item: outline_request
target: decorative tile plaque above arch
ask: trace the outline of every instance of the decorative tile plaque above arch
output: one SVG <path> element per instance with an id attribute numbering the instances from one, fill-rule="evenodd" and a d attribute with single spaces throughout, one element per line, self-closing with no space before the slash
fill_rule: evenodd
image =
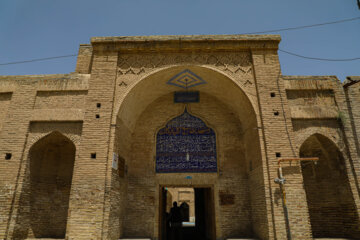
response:
<path id="1" fill-rule="evenodd" d="M 166 126 L 158 131 L 156 141 L 156 172 L 160 173 L 200 172 L 217 172 L 216 138 L 215 132 L 210 128 L 200 119 L 188 113 L 187 108 L 180 116 L 174 118 L 167 123 Z"/>
<path id="2" fill-rule="evenodd" d="M 168 84 L 172 85 L 186 89 L 199 85 L 204 84 L 206 84 L 206 81 L 205 81 L 199 76 L 194 73 L 188 69 L 185 69 L 185 70 L 177 74 L 170 79 L 167 83 Z"/>

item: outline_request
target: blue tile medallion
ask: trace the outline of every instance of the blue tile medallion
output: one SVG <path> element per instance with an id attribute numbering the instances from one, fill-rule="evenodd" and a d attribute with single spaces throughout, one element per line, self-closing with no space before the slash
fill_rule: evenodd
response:
<path id="1" fill-rule="evenodd" d="M 203 84 L 206 84 L 206 81 L 205 81 L 199 76 L 194 73 L 188 69 L 185 69 L 185 70 L 177 74 L 166 83 L 172 85 L 186 89 L 189 88 Z"/>

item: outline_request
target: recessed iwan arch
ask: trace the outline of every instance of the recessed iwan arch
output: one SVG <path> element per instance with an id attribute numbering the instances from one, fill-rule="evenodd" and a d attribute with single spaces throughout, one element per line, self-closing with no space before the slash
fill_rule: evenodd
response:
<path id="1" fill-rule="evenodd" d="M 163 211 L 159 202 L 164 202 L 159 196 L 159 189 L 167 185 L 176 186 L 184 186 L 197 188 L 206 186 L 214 192 L 208 197 L 215 198 L 213 203 L 208 202 L 211 218 L 215 217 L 215 212 L 220 213 L 218 222 L 212 224 L 215 226 L 213 239 L 223 236 L 234 236 L 253 237 L 261 234 L 257 225 L 266 220 L 251 212 L 250 197 L 256 187 L 248 188 L 252 181 L 250 172 L 261 167 L 261 157 L 260 140 L 258 134 L 257 115 L 252 102 L 236 81 L 224 74 L 208 67 L 188 65 L 165 68 L 149 75 L 142 79 L 128 90 L 118 107 L 114 147 L 115 151 L 124 159 L 127 171 L 126 177 L 126 187 L 120 195 L 124 197 L 120 202 L 129 199 L 126 203 L 127 207 L 122 210 L 124 216 L 120 235 L 125 238 L 146 235 L 155 237 L 163 234 L 165 229 L 154 223 L 160 223 L 163 219 Z M 174 101 L 174 91 L 199 91 L 200 101 L 185 104 Z M 203 79 L 203 84 L 196 84 L 188 89 L 186 85 L 186 80 L 181 74 L 189 74 L 189 83 L 196 77 Z M 185 81 L 185 88 L 168 83 L 173 80 Z M 139 208 L 139 203 L 145 204 L 148 208 Z M 140 225 L 137 216 L 140 212 L 142 216 Z M 229 218 L 233 219 L 232 224 L 225 221 Z M 266 208 L 263 204 L 257 208 Z M 244 212 L 240 206 L 246 206 Z M 149 202 L 145 199 L 154 199 Z M 260 219 L 255 222 L 251 219 Z M 256 194 L 266 194 L 262 192 Z"/>

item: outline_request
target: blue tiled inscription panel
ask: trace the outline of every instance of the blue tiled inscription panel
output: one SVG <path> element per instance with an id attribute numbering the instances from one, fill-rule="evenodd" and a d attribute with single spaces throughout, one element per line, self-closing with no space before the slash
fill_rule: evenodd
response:
<path id="1" fill-rule="evenodd" d="M 210 128 L 200 119 L 192 115 L 185 109 L 184 113 L 168 122 L 165 127 L 158 131 L 156 141 L 156 173 L 187 172 L 217 172 L 216 139 L 215 132 Z"/>

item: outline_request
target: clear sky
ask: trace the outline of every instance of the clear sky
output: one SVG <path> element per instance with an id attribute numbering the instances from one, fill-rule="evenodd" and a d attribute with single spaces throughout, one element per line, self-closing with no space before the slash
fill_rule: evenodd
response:
<path id="1" fill-rule="evenodd" d="M 217 34 L 237 34 L 314 24 L 356 17 L 360 17 L 360 11 L 355 0 L 208 0 L 0 0 L 0 64 L 10 62 L 72 54 L 76 54 L 80 43 L 89 43 L 91 37 L 98 36 L 170 35 Z M 292 31 L 280 32 L 282 39 L 280 45 L 281 49 L 307 56 L 325 58 L 351 58 L 360 57 L 360 20 L 355 21 Z M 342 82 L 346 76 L 355 75 L 360 75 L 360 60 L 348 62 L 329 62 L 308 60 L 292 56 L 279 52 L 281 66 L 283 75 L 336 75 Z M 76 57 L 21 64 L 0 66 L 0 75 L 50 74 L 74 72 L 76 62 Z"/>

